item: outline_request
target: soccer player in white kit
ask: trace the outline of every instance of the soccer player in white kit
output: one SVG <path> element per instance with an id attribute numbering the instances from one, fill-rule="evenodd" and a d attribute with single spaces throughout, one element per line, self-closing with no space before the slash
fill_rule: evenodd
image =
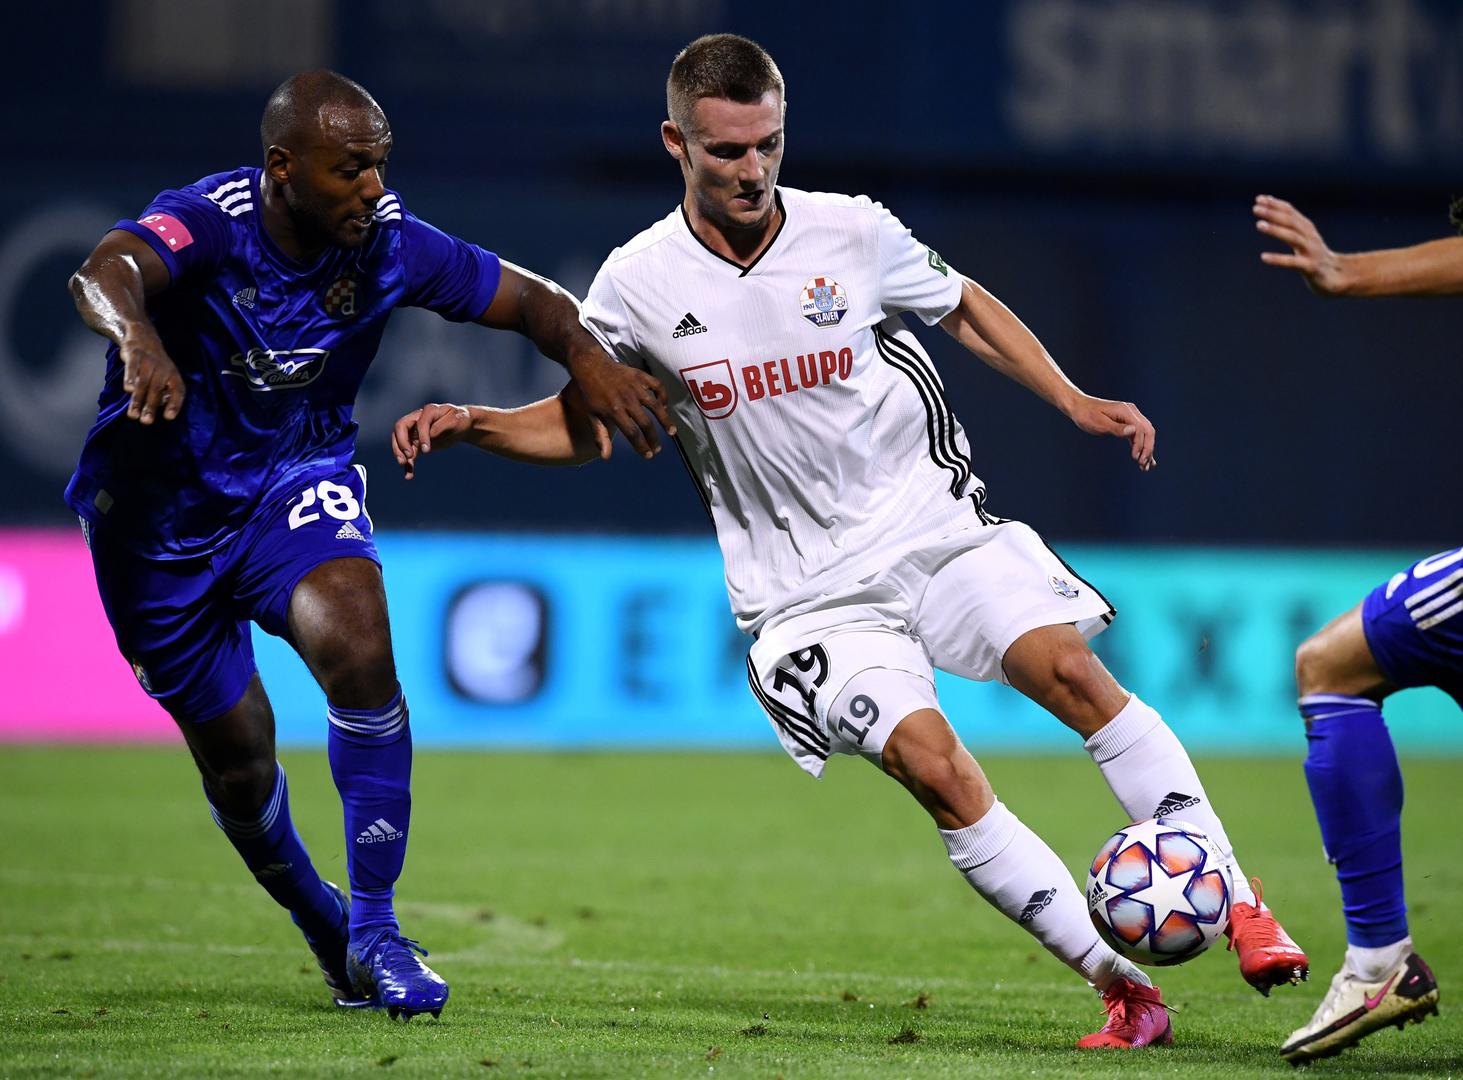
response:
<path id="1" fill-rule="evenodd" d="M 1131 820 L 1172 813 L 1205 829 L 1230 861 L 1237 887 L 1230 932 L 1246 978 L 1261 990 L 1303 977 L 1309 964 L 1234 866 L 1230 843 L 1181 744 L 1156 712 L 1117 684 L 1086 644 L 1115 614 L 1106 599 L 1055 555 L 1029 526 L 989 514 L 963 431 L 947 407 L 939 377 L 900 313 L 940 325 L 977 356 L 1059 408 L 1086 432 L 1124 437 L 1139 468 L 1152 468 L 1154 429 L 1134 405 L 1082 394 L 1006 307 L 919 242 L 888 210 L 866 198 L 804 192 L 776 185 L 783 149 L 783 80 L 771 58 L 752 41 L 722 33 L 693 41 L 672 64 L 662 141 L 683 172 L 685 199 L 671 214 L 609 255 L 590 289 L 581 318 L 612 356 L 657 375 L 668 391 L 680 451 L 717 530 L 736 622 L 753 637 L 748 680 L 790 756 L 816 777 L 832 753 L 863 755 L 905 786 L 934 818 L 955 867 L 978 892 L 1102 992 L 1109 1022 L 1077 1045 L 1132 1047 L 1172 1041 L 1168 1015 L 1148 977 L 1098 938 L 1081 894 L 1060 859 L 1000 801 L 939 710 L 932 669 L 1012 684 L 1077 731 Z M 559 396 L 515 410 L 433 404 L 401 418 L 392 434 L 396 457 L 410 476 L 418 455 L 461 440 L 523 461 L 565 463 L 589 460 L 604 432 L 585 415 L 572 382 Z"/>

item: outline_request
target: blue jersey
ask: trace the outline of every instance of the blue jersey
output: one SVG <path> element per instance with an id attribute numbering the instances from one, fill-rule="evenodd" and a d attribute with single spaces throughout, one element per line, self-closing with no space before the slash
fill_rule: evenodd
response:
<path id="1" fill-rule="evenodd" d="M 236 537 L 256 509 L 349 466 L 355 445 L 354 400 L 395 306 L 426 307 L 455 322 L 475 319 L 486 310 L 497 290 L 501 269 L 496 255 L 443 233 L 407 212 L 393 190 L 380 199 L 367 240 L 356 249 L 329 248 L 308 265 L 286 256 L 269 238 L 260 215 L 262 169 L 243 168 L 158 194 L 141 217 L 114 225 L 146 241 L 168 266 L 172 284 L 148 303 L 148 313 L 186 385 L 187 397 L 177 419 L 144 426 L 125 417 L 129 401 L 115 344 L 109 350 L 97 421 L 88 434 L 65 498 L 78 514 L 139 555 L 174 559 L 205 555 Z"/>

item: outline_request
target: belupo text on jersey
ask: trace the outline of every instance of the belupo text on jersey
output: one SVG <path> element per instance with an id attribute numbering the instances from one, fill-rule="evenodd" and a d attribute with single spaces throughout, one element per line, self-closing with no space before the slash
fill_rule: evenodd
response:
<path id="1" fill-rule="evenodd" d="M 779 396 L 831 383 L 835 376 L 840 380 L 848 380 L 853 368 L 853 353 L 850 347 L 837 350 L 825 350 L 736 367 L 729 358 L 682 369 L 682 377 L 700 410 L 710 418 L 717 419 L 730 414 L 736 396 L 727 394 L 727 388 L 718 384 L 717 375 L 724 377 L 739 369 L 745 400 L 752 401 Z"/>

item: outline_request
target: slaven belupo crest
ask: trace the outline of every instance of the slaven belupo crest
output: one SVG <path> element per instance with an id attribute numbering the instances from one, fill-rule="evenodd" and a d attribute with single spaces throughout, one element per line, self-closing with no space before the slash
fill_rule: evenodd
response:
<path id="1" fill-rule="evenodd" d="M 820 327 L 836 326 L 848 311 L 848 299 L 842 287 L 833 278 L 820 276 L 809 279 L 801 293 L 801 315 L 813 325 Z"/>

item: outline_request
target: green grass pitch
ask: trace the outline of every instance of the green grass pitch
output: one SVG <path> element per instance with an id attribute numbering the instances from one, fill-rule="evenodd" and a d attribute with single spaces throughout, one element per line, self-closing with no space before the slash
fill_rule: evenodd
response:
<path id="1" fill-rule="evenodd" d="M 1176 1046 L 1116 1060 L 1071 1048 L 1102 1019 L 1095 995 L 975 896 L 949 867 L 936 834 L 911 799 L 864 764 L 842 758 L 819 784 L 776 755 L 418 753 L 412 846 L 398 900 L 406 932 L 422 940 L 453 992 L 442 1019 L 393 1024 L 383 1014 L 335 1012 L 297 931 L 252 882 L 206 813 L 192 765 L 183 749 L 7 749 L 0 754 L 0 815 L 6 835 L 0 873 L 0 1077 L 54 1076 L 859 1077 L 1134 1075 L 1220 1076 L 1293 1075 L 1274 1053 L 1281 1038 L 1310 1015 L 1344 949 L 1337 888 L 1323 859 L 1298 760 L 1207 760 L 1200 765 L 1245 864 L 1314 961 L 1313 982 L 1264 999 L 1243 984 L 1223 947 L 1158 978 L 1175 1012 Z M 1405 762 L 1408 791 L 1405 842 L 1414 936 L 1443 983 L 1442 1016 L 1402 1032 L 1383 1030 L 1346 1055 L 1307 1068 L 1311 1077 L 1463 1074 L 1463 1024 L 1451 994 L 1463 976 L 1463 950 L 1456 929 L 1463 888 L 1463 785 L 1457 760 Z M 1062 758 L 991 758 L 985 763 L 999 794 L 1078 869 L 1121 817 L 1097 772 L 1079 751 Z M 345 881 L 338 807 L 322 753 L 286 752 L 295 818 L 325 876 Z"/>

